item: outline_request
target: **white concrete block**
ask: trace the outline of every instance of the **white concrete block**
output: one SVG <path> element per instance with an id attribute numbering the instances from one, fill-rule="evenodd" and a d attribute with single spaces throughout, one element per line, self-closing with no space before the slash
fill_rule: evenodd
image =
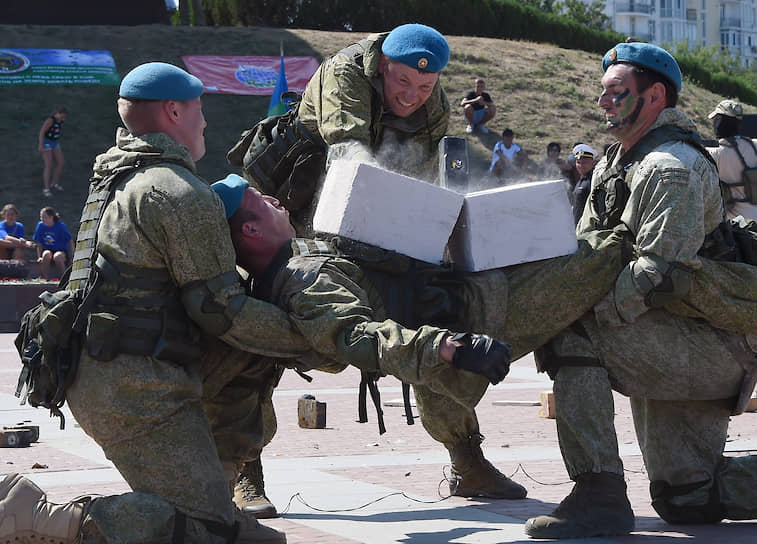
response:
<path id="1" fill-rule="evenodd" d="M 429 263 L 438 263 L 443 260 L 445 247 L 462 208 L 464 196 L 440 187 L 367 164 L 346 160 L 337 160 L 332 163 L 326 176 L 313 220 L 313 227 L 317 231 L 339 235 L 400 253 Z"/>
<path id="2" fill-rule="evenodd" d="M 449 241 L 449 251 L 452 261 L 465 271 L 478 271 L 538 260 L 572 253 L 578 249 L 572 212 L 564 182 L 559 180 L 519 184 L 469 193 L 466 197 L 459 221 Z"/>

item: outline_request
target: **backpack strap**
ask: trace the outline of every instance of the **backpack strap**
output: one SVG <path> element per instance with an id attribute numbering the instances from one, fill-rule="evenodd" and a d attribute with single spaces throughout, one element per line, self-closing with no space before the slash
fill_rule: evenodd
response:
<path id="1" fill-rule="evenodd" d="M 736 152 L 743 166 L 742 172 L 741 181 L 733 183 L 726 183 L 721 180 L 721 191 L 728 195 L 723 197 L 727 204 L 735 202 L 752 202 L 750 186 L 746 177 L 746 170 L 756 168 L 753 166 L 748 166 L 738 145 L 738 140 L 747 141 L 750 145 L 757 156 L 757 148 L 751 138 L 742 138 L 737 136 L 726 138 L 727 147 L 732 147 Z M 746 198 L 734 198 L 729 188 L 734 187 L 744 187 Z"/>

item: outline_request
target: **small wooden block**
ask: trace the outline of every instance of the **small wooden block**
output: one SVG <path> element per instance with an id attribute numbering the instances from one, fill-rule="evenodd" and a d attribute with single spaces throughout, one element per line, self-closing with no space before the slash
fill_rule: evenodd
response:
<path id="1" fill-rule="evenodd" d="M 539 417 L 553 419 L 555 418 L 555 409 L 554 396 L 552 391 L 545 391 L 540 394 L 541 406 L 538 413 Z"/>
<path id="2" fill-rule="evenodd" d="M 31 430 L 4 430 L 0 432 L 0 447 L 8 447 L 12 448 L 29 446 L 31 437 Z"/>
<path id="3" fill-rule="evenodd" d="M 299 398 L 298 401 L 298 424 L 300 428 L 321 429 L 326 427 L 326 403 L 317 401 L 314 399 Z"/>
<path id="4" fill-rule="evenodd" d="M 752 397 L 749 402 L 745 410 L 747 412 L 757 412 L 757 397 Z"/>

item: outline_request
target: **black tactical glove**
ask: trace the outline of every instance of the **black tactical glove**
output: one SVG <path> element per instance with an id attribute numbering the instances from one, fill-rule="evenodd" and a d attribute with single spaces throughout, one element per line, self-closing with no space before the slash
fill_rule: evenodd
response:
<path id="1" fill-rule="evenodd" d="M 453 358 L 453 367 L 479 374 L 487 378 L 491 384 L 497 384 L 505 378 L 509 371 L 511 352 L 510 346 L 488 336 L 468 333 L 456 333 L 449 340 L 462 343 L 456 348 Z"/>

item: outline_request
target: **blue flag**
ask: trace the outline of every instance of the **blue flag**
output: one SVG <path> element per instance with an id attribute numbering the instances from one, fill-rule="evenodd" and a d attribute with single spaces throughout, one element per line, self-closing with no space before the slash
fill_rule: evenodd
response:
<path id="1" fill-rule="evenodd" d="M 276 82 L 271 99 L 268 112 L 268 116 L 281 115 L 287 112 L 287 103 L 290 101 L 282 99 L 281 95 L 288 91 L 288 87 L 285 72 L 283 49 L 282 45 L 281 56 L 281 60 L 279 73 Z"/>

